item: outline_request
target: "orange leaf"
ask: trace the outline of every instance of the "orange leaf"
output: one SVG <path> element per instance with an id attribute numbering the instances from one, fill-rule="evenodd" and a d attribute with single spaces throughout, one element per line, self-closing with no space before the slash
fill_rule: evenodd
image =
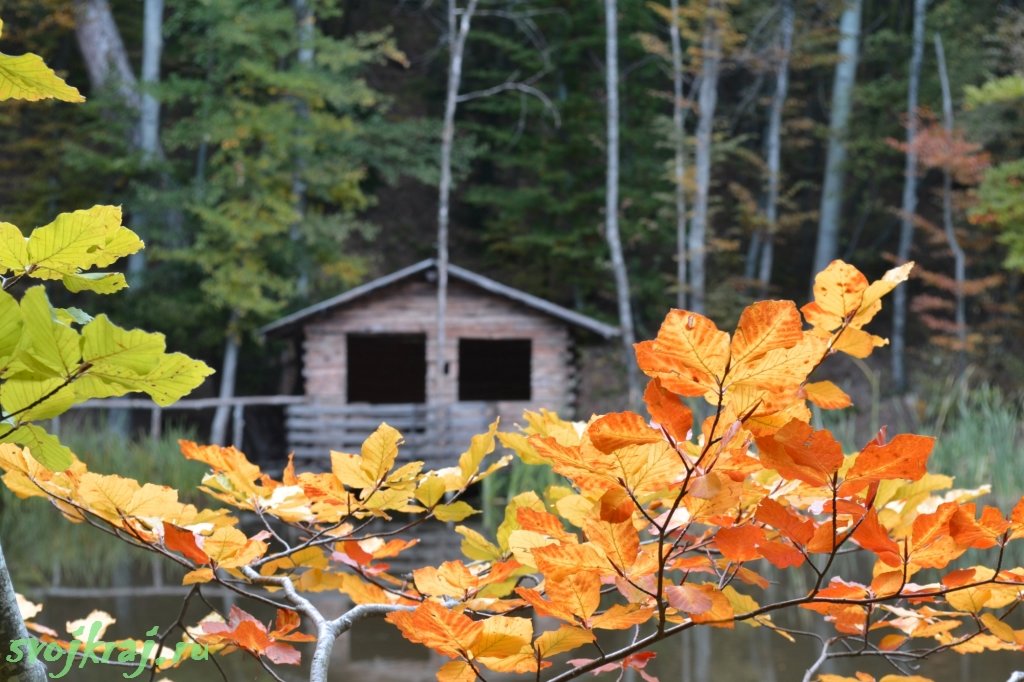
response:
<path id="1" fill-rule="evenodd" d="M 603 415 L 588 426 L 588 433 L 593 444 L 601 452 L 610 453 L 625 446 L 663 441 L 663 437 L 660 432 L 650 427 L 640 415 L 632 412 L 619 412 Z"/>
<path id="2" fill-rule="evenodd" d="M 856 542 L 862 547 L 877 554 L 882 562 L 890 566 L 902 566 L 902 559 L 899 546 L 889 535 L 887 530 L 880 523 L 876 512 L 872 507 L 867 513 L 854 532 L 852 538 Z"/>
<path id="3" fill-rule="evenodd" d="M 848 473 L 840 493 L 845 495 L 865 487 L 868 482 L 892 479 L 905 479 L 916 481 L 926 474 L 926 462 L 934 447 L 935 439 L 931 437 L 909 434 L 901 434 L 894 437 L 888 444 L 880 445 L 875 442 L 869 443 L 857 456 L 852 467 Z"/>
<path id="4" fill-rule="evenodd" d="M 640 342 L 635 346 L 639 367 L 649 376 L 659 379 L 667 390 L 686 396 L 698 396 L 717 387 L 717 383 L 724 375 L 729 356 L 729 338 L 727 333 L 719 330 L 711 320 L 701 314 L 680 310 L 672 310 L 665 318 L 654 341 Z"/>
<path id="5" fill-rule="evenodd" d="M 192 532 L 164 522 L 163 526 L 164 532 L 164 546 L 169 550 L 178 552 L 195 563 L 200 565 L 210 563 L 210 557 L 197 545 L 196 536 Z"/>
<path id="6" fill-rule="evenodd" d="M 740 562 L 754 560 L 761 556 L 757 548 L 759 544 L 765 542 L 764 530 L 760 527 L 747 525 L 738 527 L 722 528 L 715 534 L 715 544 L 724 557 L 732 561 Z"/>
<path id="7" fill-rule="evenodd" d="M 811 520 L 798 515 L 775 500 L 770 498 L 765 498 L 759 505 L 755 515 L 757 521 L 770 525 L 796 544 L 805 545 L 810 541 L 814 534 L 814 524 Z"/>
<path id="8" fill-rule="evenodd" d="M 803 339 L 802 322 L 794 302 L 774 300 L 757 302 L 747 307 L 742 313 L 731 341 L 730 363 L 733 368 L 752 361 L 773 350 L 791 348 Z"/>
<path id="9" fill-rule="evenodd" d="M 693 422 L 692 412 L 682 403 L 677 395 L 665 389 L 658 379 L 651 379 L 644 393 L 644 401 L 653 420 L 664 429 L 677 443 L 686 441 Z"/>
<path id="10" fill-rule="evenodd" d="M 600 516 L 601 520 L 611 523 L 621 523 L 630 520 L 636 508 L 632 500 L 623 488 L 616 487 L 608 490 L 601 497 L 599 501 L 600 505 Z"/>
<path id="11" fill-rule="evenodd" d="M 426 600 L 412 612 L 393 612 L 386 615 L 386 620 L 397 626 L 405 638 L 413 642 L 422 644 L 440 653 L 453 658 L 461 656 L 470 651 L 483 629 L 483 623 L 471 619 L 463 614 L 452 611 L 435 602 Z"/>
<path id="12" fill-rule="evenodd" d="M 712 599 L 706 591 L 689 584 L 683 584 L 676 586 L 669 586 L 665 588 L 666 597 L 670 605 L 680 611 L 690 614 L 701 614 L 710 610 L 713 605 Z"/>
<path id="13" fill-rule="evenodd" d="M 843 463 L 842 447 L 828 431 L 814 431 L 808 424 L 793 419 L 772 436 L 756 438 L 756 441 L 762 463 L 768 468 L 775 469 L 784 478 L 804 481 L 814 486 L 825 486 Z"/>

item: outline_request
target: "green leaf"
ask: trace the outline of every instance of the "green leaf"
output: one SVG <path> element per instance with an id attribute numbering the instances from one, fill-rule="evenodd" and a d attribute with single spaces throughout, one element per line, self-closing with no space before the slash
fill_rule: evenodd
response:
<path id="1" fill-rule="evenodd" d="M 463 520 L 477 512 L 467 503 L 463 501 L 458 501 L 450 504 L 442 504 L 435 507 L 434 512 L 437 519 L 444 522 L 455 522 Z"/>
<path id="2" fill-rule="evenodd" d="M 49 68 L 38 55 L 30 53 L 16 56 L 0 54 L 0 100 L 15 99 L 33 101 L 44 99 L 56 99 L 69 102 L 82 102 L 86 100 L 76 88 L 68 85 Z"/>
<path id="3" fill-rule="evenodd" d="M 80 271 L 93 267 L 104 267 L 143 248 L 143 243 L 134 233 L 121 225 L 122 215 L 120 207 L 98 205 L 89 209 L 60 214 L 54 221 L 33 231 L 28 240 L 29 275 L 42 279 L 62 279 L 66 276 L 78 275 Z"/>
<path id="4" fill-rule="evenodd" d="M 22 315 L 17 300 L 5 292 L 0 291 L 0 374 L 7 364 L 11 357 L 15 353 L 22 335 Z"/>
<path id="5" fill-rule="evenodd" d="M 100 294 L 111 294 L 128 287 L 127 282 L 123 273 L 101 273 L 85 273 L 64 275 L 63 282 L 66 288 L 73 293 L 78 293 L 82 291 L 89 291 Z"/>
<path id="6" fill-rule="evenodd" d="M 18 227 L 10 223 L 0 222 L 0 272 L 11 272 L 18 275 L 23 272 L 29 261 L 27 247 L 27 241 Z"/>
<path id="7" fill-rule="evenodd" d="M 200 385 L 214 371 L 204 363 L 179 353 L 162 355 L 157 366 L 149 374 L 139 375 L 126 368 L 105 362 L 88 370 L 74 383 L 79 398 L 92 397 L 116 397 L 131 392 L 146 392 L 159 406 L 167 406 L 182 398 Z"/>
<path id="8" fill-rule="evenodd" d="M 159 365 L 165 350 L 165 339 L 162 334 L 145 332 L 141 330 L 126 330 L 112 323 L 105 314 L 100 314 L 82 329 L 82 360 L 101 370 L 108 366 L 126 369 L 137 375 L 145 375 L 151 372 Z"/>
<path id="9" fill-rule="evenodd" d="M 59 321 L 69 326 L 73 324 L 86 325 L 95 318 L 77 307 L 69 307 L 67 308 L 54 308 L 54 313 Z"/>
<path id="10" fill-rule="evenodd" d="M 52 374 L 67 378 L 77 369 L 80 363 L 79 334 L 72 329 L 54 319 L 53 311 L 47 298 L 44 287 L 36 286 L 27 290 L 21 301 L 21 310 L 25 325 L 19 349 L 19 359 L 28 367 L 41 373 Z"/>
<path id="11" fill-rule="evenodd" d="M 58 472 L 66 470 L 72 463 L 74 459 L 72 452 L 65 446 L 60 443 L 59 439 L 34 423 L 17 427 L 5 440 L 28 448 L 32 456 L 44 466 L 52 471 Z"/>
<path id="12" fill-rule="evenodd" d="M 18 378 L 0 382 L 0 403 L 5 417 L 12 416 L 17 424 L 51 418 L 63 413 L 76 402 L 75 391 L 67 385 L 65 380 L 58 378 L 36 379 L 26 379 Z"/>

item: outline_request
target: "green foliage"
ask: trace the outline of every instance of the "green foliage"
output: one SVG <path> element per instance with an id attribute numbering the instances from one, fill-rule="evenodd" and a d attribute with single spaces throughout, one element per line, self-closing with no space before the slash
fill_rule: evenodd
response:
<path id="1" fill-rule="evenodd" d="M 0 309 L 4 313 L 0 327 L 0 441 L 24 445 L 38 461 L 51 470 L 62 471 L 72 464 L 73 454 L 59 439 L 34 422 L 58 416 L 73 405 L 94 398 L 146 392 L 163 406 L 177 400 L 200 384 L 212 371 L 204 364 L 180 354 L 166 354 L 162 335 L 117 328 L 103 314 L 94 319 L 78 309 L 53 308 L 43 285 L 27 288 L 19 301 L 7 292 L 23 279 L 58 280 L 71 292 L 113 293 L 127 285 L 121 273 L 92 272 L 140 250 L 143 244 L 135 233 L 123 226 L 120 207 L 96 206 L 91 209 L 60 214 L 53 222 L 33 230 L 27 238 L 16 225 L 0 222 Z M 0 70 L 8 69 L 5 96 L 33 100 L 45 97 L 79 101 L 78 91 L 68 87 L 35 55 L 22 55 L 29 58 L 0 58 Z"/>
<path id="2" fill-rule="evenodd" d="M 287 4 L 265 0 L 256 3 L 230 0 L 216 3 L 177 2 L 166 29 L 178 60 L 160 93 L 169 107 L 182 113 L 166 129 L 164 140 L 169 152 L 185 161 L 176 169 L 186 212 L 187 247 L 179 248 L 165 240 L 170 258 L 198 272 L 206 307 L 233 313 L 242 328 L 270 318 L 297 297 L 332 289 L 358 280 L 365 272 L 361 257 L 349 254 L 344 245 L 353 234 L 371 235 L 373 229 L 357 216 L 373 202 L 364 188 L 373 169 L 382 165 L 386 173 L 397 173 L 388 160 L 404 158 L 396 152 L 378 159 L 368 139 L 383 126 L 387 103 L 363 78 L 368 67 L 400 56 L 386 32 L 362 33 L 340 39 L 312 30 L 313 62 L 300 60 L 297 18 Z M 413 134 L 405 147 L 423 139 Z M 308 293 L 296 281 L 308 282 Z M 396 138 L 387 141 L 403 149 Z"/>
<path id="3" fill-rule="evenodd" d="M 971 213 L 973 222 L 994 223 L 1000 228 L 999 240 L 1008 247 L 1006 266 L 1011 268 L 1024 269 L 1024 195 L 1021 190 L 1024 185 L 1024 158 L 994 166 L 988 170 L 977 192 L 978 201 Z"/>
<path id="4" fill-rule="evenodd" d="M 1013 102 L 1024 98 L 1024 76 L 1016 74 L 988 81 L 977 87 L 969 85 L 965 87 L 965 104 L 969 108 L 994 104 Z"/>

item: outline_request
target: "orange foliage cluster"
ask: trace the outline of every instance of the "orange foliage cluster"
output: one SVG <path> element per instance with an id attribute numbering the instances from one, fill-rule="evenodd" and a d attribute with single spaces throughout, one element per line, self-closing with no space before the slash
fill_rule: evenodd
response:
<path id="1" fill-rule="evenodd" d="M 1024 569 L 1002 566 L 1003 547 L 1024 537 L 1024 499 L 1008 514 L 972 502 L 987 490 L 950 490 L 951 478 L 926 472 L 934 439 L 908 434 L 888 438 L 884 430 L 849 455 L 829 432 L 812 428 L 809 402 L 825 410 L 847 407 L 851 400 L 837 385 L 809 378 L 826 358 L 840 351 L 861 358 L 887 342 L 863 329 L 881 309 L 881 299 L 909 275 L 909 263 L 872 282 L 851 266 L 836 260 L 815 280 L 815 301 L 799 309 L 790 301 L 765 301 L 748 306 L 731 335 L 699 313 L 670 311 L 655 339 L 636 344 L 638 363 L 651 380 L 644 396 L 649 417 L 621 411 L 573 424 L 546 412 L 526 414 L 528 426 L 521 431 L 478 435 L 454 467 L 424 472 L 421 463 L 398 464 L 400 433 L 383 424 L 357 454 L 333 453 L 331 472 L 297 474 L 290 463 L 280 481 L 269 478 L 235 449 L 183 444 L 185 455 L 211 466 L 203 488 L 229 507 L 257 513 L 269 529 L 250 537 L 237 528 L 235 516 L 180 504 L 173 490 L 90 473 L 79 462 L 63 473 L 48 472 L 12 445 L 0 449 L 4 480 L 19 496 L 48 496 L 70 520 L 94 523 L 173 560 L 186 568 L 185 583 L 268 588 L 317 625 L 318 640 L 344 632 L 351 622 L 319 623 L 301 592 L 341 591 L 360 607 L 380 609 L 405 637 L 452 659 L 437 672 L 439 681 L 470 681 L 493 672 L 524 674 L 561 681 L 589 673 L 635 668 L 646 680 L 651 644 L 696 627 L 762 626 L 790 639 L 787 629 L 771 620 L 774 612 L 799 607 L 819 614 L 867 655 L 886 656 L 897 664 L 947 648 L 963 653 L 1024 649 L 1024 634 L 1005 620 L 1024 595 Z M 427 518 L 460 522 L 473 511 L 459 496 L 506 461 L 483 464 L 499 442 L 529 464 L 546 463 L 565 479 L 563 484 L 513 497 L 493 538 L 459 525 L 464 558 L 397 576 L 385 562 L 416 543 L 396 536 Z M 224 624 L 213 619 L 187 635 L 201 642 L 240 649 L 279 663 L 298 662 L 289 642 L 300 641 L 298 616 L 282 611 L 273 630 L 239 610 Z M 782 601 L 763 601 L 766 563 L 785 571 L 807 571 L 811 587 Z M 864 578 L 839 575 L 835 558 L 851 550 L 874 555 L 873 574 Z M 612 651 L 599 646 L 599 631 L 636 629 L 632 642 Z M 993 565 L 950 566 L 968 550 L 994 550 Z M 698 423 L 680 397 L 704 398 L 714 411 Z M 397 518 L 400 528 L 375 532 L 368 521 Z M 271 521 L 294 529 L 297 542 L 272 531 Z M 821 675 L 826 682 L 874 679 Z M 889 675 L 882 680 L 924 680 L 910 675 Z"/>

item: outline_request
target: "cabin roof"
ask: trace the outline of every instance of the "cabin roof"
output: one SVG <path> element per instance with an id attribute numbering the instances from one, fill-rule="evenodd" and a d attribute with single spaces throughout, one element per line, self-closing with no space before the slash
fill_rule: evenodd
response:
<path id="1" fill-rule="evenodd" d="M 483 291 L 514 301 L 532 309 L 608 339 L 618 336 L 620 332 L 614 327 L 541 298 L 449 263 L 448 272 L 451 279 L 463 282 Z M 368 295 L 438 267 L 435 259 L 431 258 L 419 262 L 351 289 L 343 293 L 287 315 L 261 328 L 260 333 L 266 336 L 283 336 L 310 318 L 353 303 Z"/>

